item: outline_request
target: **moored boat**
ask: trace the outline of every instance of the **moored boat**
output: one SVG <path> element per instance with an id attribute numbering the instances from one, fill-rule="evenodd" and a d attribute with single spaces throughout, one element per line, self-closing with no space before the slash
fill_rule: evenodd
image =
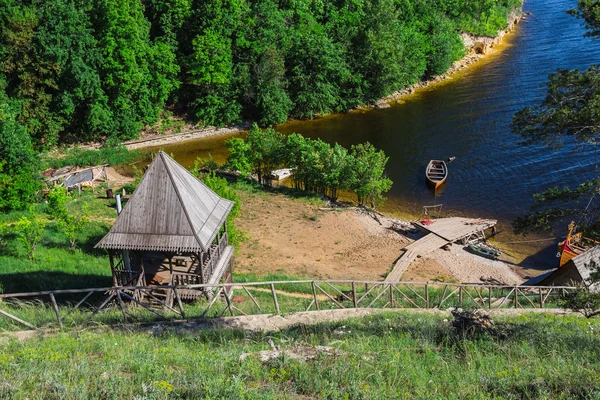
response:
<path id="1" fill-rule="evenodd" d="M 448 171 L 447 166 L 445 162 L 441 160 L 431 160 L 428 165 L 426 171 L 426 177 L 428 184 L 432 185 L 436 189 L 443 184 L 446 180 L 448 175 Z"/>
<path id="2" fill-rule="evenodd" d="M 490 259 L 494 260 L 498 258 L 501 254 L 500 251 L 496 250 L 492 248 L 480 245 L 470 244 L 472 245 L 467 246 L 468 251 L 469 251 L 474 254 Z"/>

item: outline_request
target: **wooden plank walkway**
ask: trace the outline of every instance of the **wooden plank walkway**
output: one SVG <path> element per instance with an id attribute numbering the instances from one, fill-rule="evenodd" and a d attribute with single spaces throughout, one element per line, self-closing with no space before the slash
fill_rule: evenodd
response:
<path id="1" fill-rule="evenodd" d="M 421 222 L 414 223 L 415 226 L 421 230 L 429 233 L 433 233 L 445 239 L 449 242 L 454 242 L 461 239 L 466 238 L 478 232 L 481 232 L 496 225 L 497 220 L 464 218 L 458 217 L 452 217 L 435 220 L 430 224 L 426 225 Z"/>
<path id="2" fill-rule="evenodd" d="M 408 267 L 417 257 L 417 253 L 413 252 L 414 251 L 407 250 L 400 258 L 396 263 L 391 271 L 386 278 L 385 281 L 391 281 L 395 282 L 400 281 L 401 276 L 405 272 Z"/>
<path id="3" fill-rule="evenodd" d="M 422 238 L 411 243 L 404 248 L 405 252 L 394 265 L 391 271 L 384 281 L 400 281 L 402 275 L 417 256 L 423 256 L 450 243 L 467 239 L 473 235 L 480 233 L 496 224 L 496 220 L 471 219 L 465 218 L 453 217 L 434 220 L 431 224 L 427 225 L 420 222 L 414 223 L 418 228 L 428 233 Z"/>

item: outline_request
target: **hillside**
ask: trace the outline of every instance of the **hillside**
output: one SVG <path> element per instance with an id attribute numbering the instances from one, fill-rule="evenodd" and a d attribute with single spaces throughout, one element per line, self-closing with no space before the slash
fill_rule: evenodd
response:
<path id="1" fill-rule="evenodd" d="M 598 352 L 600 323 L 575 316 L 558 317 L 540 314 L 495 318 L 501 329 L 495 334 L 484 333 L 472 339 L 463 339 L 451 329 L 444 314 L 420 314 L 389 312 L 346 321 L 309 326 L 300 326 L 266 334 L 231 330 L 203 330 L 195 332 L 159 331 L 140 333 L 124 328 L 63 333 L 19 342 L 15 339 L 5 339 L 0 349 L 0 396 L 7 399 L 28 398 L 94 399 L 109 398 L 170 399 L 174 398 L 339 399 L 381 399 L 396 398 L 419 399 L 446 398 L 477 399 L 540 399 L 595 398 L 600 394 Z M 264 362 L 255 352 L 271 349 L 268 338 L 282 350 L 288 350 L 287 355 Z M 307 360 L 293 358 L 291 354 L 314 356 L 316 352 L 316 358 Z"/>

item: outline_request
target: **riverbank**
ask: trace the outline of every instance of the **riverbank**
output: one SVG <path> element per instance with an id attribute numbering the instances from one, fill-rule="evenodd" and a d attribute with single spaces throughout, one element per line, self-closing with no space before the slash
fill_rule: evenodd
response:
<path id="1" fill-rule="evenodd" d="M 385 108 L 389 107 L 394 103 L 401 103 L 408 96 L 413 95 L 416 91 L 425 89 L 448 80 L 459 72 L 468 68 L 477 62 L 493 54 L 497 47 L 505 41 L 507 35 L 514 32 L 522 18 L 531 14 L 523 13 L 521 9 L 511 13 L 508 17 L 508 26 L 503 30 L 498 31 L 497 35 L 493 37 L 472 35 L 466 32 L 461 33 L 461 37 L 465 48 L 465 56 L 459 60 L 454 62 L 447 72 L 441 75 L 436 76 L 428 80 L 418 82 L 408 87 L 395 92 L 388 96 L 378 101 L 374 105 L 375 108 Z M 370 107 L 358 107 L 358 109 L 367 109 Z"/>
<path id="2" fill-rule="evenodd" d="M 408 233 L 397 232 L 397 219 L 380 215 L 374 218 L 372 214 L 360 209 L 330 209 L 319 199 L 294 199 L 280 193 L 238 190 L 242 205 L 236 225 L 247 233 L 250 239 L 239 246 L 236 258 L 236 272 L 260 276 L 277 275 L 325 279 L 383 280 L 401 254 L 404 247 L 417 237 Z M 500 261 L 493 261 L 468 253 L 460 245 L 451 245 L 448 251 L 437 250 L 412 263 L 402 277 L 402 281 L 437 281 L 470 283 L 499 282 L 510 285 L 521 284 L 525 274 L 511 257 L 502 256 Z"/>
<path id="3" fill-rule="evenodd" d="M 514 32 L 522 18 L 526 16 L 520 8 L 509 15 L 507 28 L 498 32 L 495 37 L 479 36 L 463 32 L 461 36 L 465 47 L 465 57 L 453 63 L 449 70 L 444 74 L 436 76 L 429 80 L 421 81 L 410 86 L 399 90 L 384 98 L 369 105 L 356 107 L 348 112 L 364 111 L 376 108 L 386 108 L 395 103 L 401 103 L 409 97 L 419 91 L 447 81 L 458 73 L 472 67 L 478 62 L 495 53 L 499 45 L 503 43 L 507 35 Z M 221 128 L 212 126 L 199 129 L 194 125 L 188 124 L 184 126 L 182 132 L 165 135 L 151 133 L 147 134 L 142 133 L 142 138 L 123 142 L 126 147 L 131 150 L 163 146 L 182 142 L 232 134 L 250 129 L 252 123 L 247 121 L 237 125 Z M 80 147 L 87 148 L 99 148 L 101 143 L 90 143 Z M 318 118 L 326 118 L 336 114 L 329 114 Z"/>

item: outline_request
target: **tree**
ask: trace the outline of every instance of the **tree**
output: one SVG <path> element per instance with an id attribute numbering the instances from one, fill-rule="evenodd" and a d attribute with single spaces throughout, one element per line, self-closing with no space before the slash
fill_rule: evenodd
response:
<path id="1" fill-rule="evenodd" d="M 522 109 L 514 115 L 511 127 L 513 132 L 523 137 L 525 144 L 540 143 L 555 149 L 561 147 L 567 140 L 595 145 L 600 143 L 600 78 L 600 69 L 596 64 L 584 71 L 574 70 L 561 70 L 549 75 L 546 97 L 540 104 Z M 600 180 L 596 179 L 581 184 L 574 188 L 553 188 L 534 196 L 535 201 L 531 213 L 516 220 L 513 224 L 514 231 L 521 233 L 551 229 L 555 222 L 569 218 L 583 219 L 588 228 L 598 223 L 597 215 L 598 207 L 592 201 L 600 188 Z M 600 23 L 600 0 L 579 0 L 579 9 L 570 13 L 583 18 L 588 29 L 588 35 L 598 36 Z M 585 230 L 585 225 L 579 228 Z"/>
<path id="2" fill-rule="evenodd" d="M 145 18 L 143 4 L 135 0 L 100 0 L 94 4 L 92 21 L 95 35 L 102 52 L 102 61 L 99 69 L 102 79 L 102 87 L 108 98 L 114 120 L 115 128 L 113 134 L 122 139 L 136 137 L 144 124 L 154 124 L 169 95 L 179 85 L 176 76 L 179 68 L 175 63 L 174 50 L 163 42 L 151 43 L 150 38 L 150 25 Z"/>
<path id="3" fill-rule="evenodd" d="M 250 149 L 250 161 L 253 171 L 257 176 L 259 184 L 270 184 L 271 182 L 267 177 L 272 171 L 280 167 L 284 158 L 284 146 L 285 140 L 283 135 L 271 128 L 262 130 L 255 124 L 247 136 L 246 141 Z"/>
<path id="4" fill-rule="evenodd" d="M 35 251 L 37 246 L 41 241 L 43 233 L 45 228 L 45 224 L 35 212 L 33 208 L 31 208 L 28 215 L 23 216 L 16 222 L 12 225 L 11 229 L 13 233 L 17 238 L 17 239 L 25 248 L 29 259 L 32 260 L 35 258 Z"/>
<path id="5" fill-rule="evenodd" d="M 378 151 L 368 142 L 352 146 L 350 153 L 353 158 L 352 169 L 354 175 L 352 181 L 351 188 L 357 195 L 359 205 L 364 205 L 367 201 L 373 209 L 377 204 L 383 200 L 382 194 L 390 189 L 392 185 L 392 181 L 384 175 L 385 171 L 385 166 L 389 158 L 385 154 L 382 150 Z"/>
<path id="6" fill-rule="evenodd" d="M 67 206 L 70 201 L 70 197 L 66 189 L 60 186 L 54 186 L 48 195 L 48 213 L 56 222 L 58 229 L 64 233 L 69 242 L 69 249 L 73 251 L 76 247 L 78 237 L 83 231 L 89 220 L 89 212 L 86 204 L 84 204 L 81 211 L 75 214 L 69 211 Z"/>
<path id="7" fill-rule="evenodd" d="M 600 264 L 595 260 L 591 260 L 589 264 L 585 264 L 584 268 L 590 270 L 590 275 L 588 279 L 578 283 L 574 292 L 567 294 L 563 302 L 563 307 L 582 314 L 587 318 L 591 318 L 600 314 L 600 293 L 598 289 L 600 282 Z"/>
<path id="8" fill-rule="evenodd" d="M 40 184 L 37 172 L 39 164 L 35 156 L 32 144 L 25 127 L 16 119 L 20 109 L 20 104 L 13 100 L 9 100 L 4 91 L 4 83 L 0 74 L 0 210 L 22 210 L 32 203 Z"/>

